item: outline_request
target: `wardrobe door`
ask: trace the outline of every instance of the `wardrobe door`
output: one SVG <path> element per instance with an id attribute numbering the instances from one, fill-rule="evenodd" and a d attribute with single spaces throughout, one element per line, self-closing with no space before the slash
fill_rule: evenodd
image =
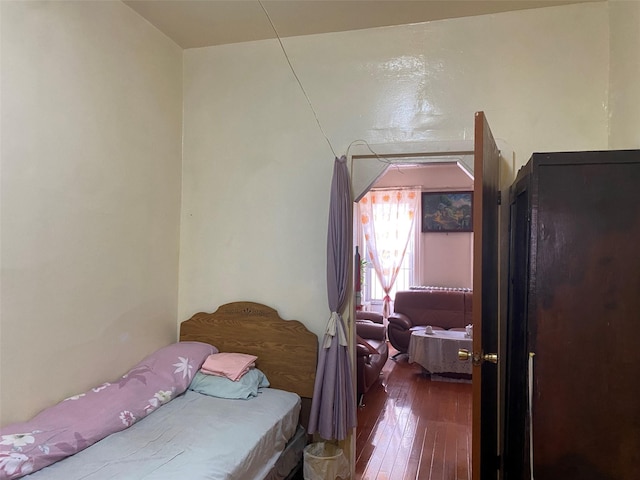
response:
<path id="1" fill-rule="evenodd" d="M 505 361 L 505 404 L 503 450 L 504 454 L 503 467 L 503 480 L 521 480 L 527 477 L 529 470 L 528 458 L 527 385 L 527 360 L 528 356 L 527 333 L 527 304 L 529 269 L 529 249 L 530 228 L 529 189 L 530 175 L 526 175 L 511 186 L 509 208 L 510 213 L 509 224 L 509 274 L 507 308 L 508 319 L 505 325 L 506 335 L 506 348 L 503 357 Z"/>
<path id="2" fill-rule="evenodd" d="M 529 285 L 529 349 L 535 352 L 532 422 L 535 480 L 627 480 L 640 477 L 640 383 L 637 379 L 640 353 L 640 151 L 618 151 L 614 152 L 587 152 L 534 155 L 532 194 L 532 228 Z"/>

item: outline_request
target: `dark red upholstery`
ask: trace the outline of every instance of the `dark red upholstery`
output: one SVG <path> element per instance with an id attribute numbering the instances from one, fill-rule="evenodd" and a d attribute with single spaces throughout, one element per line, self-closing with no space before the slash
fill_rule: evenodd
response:
<path id="1" fill-rule="evenodd" d="M 379 324 L 383 324 L 383 318 L 382 314 L 375 312 L 371 311 L 358 310 L 356 313 L 356 320 L 369 320 L 375 323 Z"/>
<path id="2" fill-rule="evenodd" d="M 356 315 L 356 333 L 357 337 L 356 354 L 357 384 L 357 393 L 359 400 L 378 380 L 382 369 L 388 358 L 388 347 L 386 339 L 386 328 L 382 322 L 382 315 L 372 312 L 363 312 L 359 311 Z"/>
<path id="3" fill-rule="evenodd" d="M 406 353 L 408 350 L 412 327 L 429 325 L 434 329 L 450 329 L 464 331 L 465 326 L 472 323 L 472 304 L 473 292 L 463 289 L 421 289 L 396 292 L 394 311 L 388 318 L 388 332 L 389 340 L 393 347 L 401 353 Z"/>

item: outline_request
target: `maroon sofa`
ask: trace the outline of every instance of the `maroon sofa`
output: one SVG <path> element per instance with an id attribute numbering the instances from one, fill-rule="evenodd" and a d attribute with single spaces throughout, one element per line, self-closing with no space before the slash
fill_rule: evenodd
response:
<path id="1" fill-rule="evenodd" d="M 396 293 L 394 304 L 394 312 L 388 317 L 388 332 L 389 342 L 400 354 L 407 353 L 412 330 L 415 326 L 430 326 L 435 330 L 447 329 L 465 331 L 465 326 L 472 323 L 472 304 L 473 292 L 468 289 L 439 287 L 432 288 L 422 288 L 405 291 L 400 291 Z"/>
<path id="2" fill-rule="evenodd" d="M 357 381 L 357 394 L 360 405 L 364 395 L 379 379 L 380 373 L 388 358 L 389 353 L 388 346 L 386 339 L 386 328 L 383 324 L 383 317 L 379 313 L 359 311 L 356 314 L 356 359 Z"/>

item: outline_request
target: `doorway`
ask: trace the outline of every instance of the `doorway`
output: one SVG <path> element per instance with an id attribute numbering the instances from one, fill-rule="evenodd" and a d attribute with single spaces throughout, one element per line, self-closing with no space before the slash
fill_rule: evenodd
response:
<path id="1" fill-rule="evenodd" d="M 394 360 L 388 360 L 382 372 L 381 380 L 364 396 L 364 406 L 359 407 L 355 449 L 356 455 L 356 478 L 471 478 L 471 385 L 463 382 L 436 382 L 423 374 L 419 365 L 409 363 L 407 355 L 402 355 Z M 355 189 L 359 185 L 364 186 L 362 191 L 353 193 L 356 199 L 362 198 L 370 189 L 389 189 L 399 187 L 417 187 L 424 192 L 473 190 L 473 177 L 467 162 L 472 163 L 472 145 L 468 142 L 465 146 L 438 144 L 432 153 L 419 154 L 420 150 L 401 150 L 402 146 L 386 147 L 387 152 L 395 147 L 396 153 L 380 158 L 371 155 L 353 156 L 352 181 Z M 468 232 L 444 233 L 421 233 L 421 218 L 416 218 L 415 249 L 415 272 L 410 285 L 471 288 L 473 279 L 473 234 Z M 381 312 L 381 299 L 368 297 L 371 288 L 362 296 L 365 308 Z M 362 246 L 357 207 L 354 210 L 354 245 Z M 390 357 L 396 353 L 390 345 Z M 407 289 L 409 285 L 402 285 L 400 289 Z"/>
<path id="2" fill-rule="evenodd" d="M 354 145 L 348 159 L 350 167 L 354 201 L 354 245 L 359 246 L 361 254 L 364 242 L 359 222 L 358 202 L 372 189 L 406 188 L 416 188 L 424 192 L 439 192 L 472 191 L 474 187 L 473 166 L 474 144 L 469 141 L 450 141 L 452 142 L 402 143 L 375 145 Z M 414 285 L 451 286 L 472 289 L 473 273 L 473 234 L 469 232 L 421 234 L 421 219 L 416 219 L 414 241 L 414 264 L 418 266 L 408 282 Z M 379 310 L 380 299 L 364 297 L 365 302 L 374 301 L 371 308 Z M 367 265 L 367 278 L 375 282 L 375 272 L 370 272 L 371 266 Z M 447 260 L 447 265 L 443 265 L 443 259 Z"/>
<path id="3" fill-rule="evenodd" d="M 498 352 L 504 342 L 499 340 L 504 331 L 504 314 L 505 297 L 499 293 L 505 291 L 506 277 L 500 273 L 505 267 L 506 250 L 500 247 L 501 240 L 505 238 L 502 230 L 507 224 L 500 220 L 500 214 L 508 210 L 498 208 L 501 204 L 500 187 L 513 170 L 499 168 L 503 160 L 510 158 L 513 167 L 513 152 L 508 148 L 501 152 L 491 131 L 484 112 L 476 112 L 474 118 L 474 133 L 473 148 L 468 148 L 469 142 L 459 142 L 467 145 L 456 149 L 454 145 L 441 142 L 427 153 L 419 154 L 412 153 L 422 149 L 411 148 L 408 144 L 392 144 L 374 151 L 368 144 L 364 145 L 380 163 L 361 163 L 365 174 L 358 176 L 353 164 L 357 157 L 352 156 L 352 183 L 355 201 L 359 200 L 362 192 L 366 192 L 391 162 L 404 163 L 408 158 L 425 157 L 437 163 L 438 158 L 460 156 L 458 162 L 474 175 L 473 201 L 473 284 L 472 307 L 473 345 L 471 351 L 459 350 L 460 357 L 472 361 L 472 479 L 500 478 L 501 438 L 499 434 L 503 418 L 500 400 L 504 393 L 504 368 L 497 366 L 500 356 Z M 373 157 L 368 153 L 363 157 Z"/>

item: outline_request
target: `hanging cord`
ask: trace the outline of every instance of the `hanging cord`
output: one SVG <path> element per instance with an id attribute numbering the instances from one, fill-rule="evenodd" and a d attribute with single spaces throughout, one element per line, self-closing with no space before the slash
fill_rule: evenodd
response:
<path id="1" fill-rule="evenodd" d="M 357 143 L 364 144 L 369 151 L 375 156 L 377 160 L 389 166 L 395 166 L 398 173 L 403 174 L 405 173 L 398 164 L 391 161 L 385 158 L 380 156 L 377 152 L 375 152 L 367 141 L 363 139 L 358 139 L 351 142 L 347 148 L 346 157 L 349 158 L 349 151 L 352 146 Z M 351 171 L 353 171 L 353 157 L 351 157 Z"/>
<path id="2" fill-rule="evenodd" d="M 369 151 L 373 154 L 378 161 L 385 164 L 389 166 L 394 166 L 397 170 L 398 173 L 405 174 L 406 172 L 401 169 L 400 166 L 402 162 L 395 162 L 381 156 L 376 152 L 375 152 L 367 141 L 362 139 L 356 139 L 349 144 L 346 154 L 347 158 L 349 158 L 349 152 L 351 147 L 355 144 L 364 144 Z M 441 157 L 447 157 L 455 160 L 462 163 L 462 158 L 458 156 L 454 155 L 449 155 L 445 152 L 443 152 Z M 351 171 L 353 171 L 353 157 L 351 157 Z M 417 162 L 421 164 L 424 162 Z M 424 164 L 427 165 L 426 161 Z"/>
<path id="3" fill-rule="evenodd" d="M 356 139 L 350 143 L 347 149 L 346 155 L 348 158 L 349 154 L 349 151 L 352 146 L 357 143 L 364 144 L 366 147 L 380 162 L 385 163 L 390 165 L 392 162 L 382 157 L 376 152 L 372 149 L 370 145 L 366 140 L 362 139 Z"/>
<path id="4" fill-rule="evenodd" d="M 283 53 L 292 72 L 304 95 L 315 118 L 317 124 L 329 147 L 336 158 L 338 157 L 333 147 L 320 122 L 317 114 L 306 91 L 303 86 L 297 74 L 294 69 L 289 57 L 285 49 L 282 41 L 273 22 L 261 0 L 258 1 L 268 20 L 277 38 Z"/>

